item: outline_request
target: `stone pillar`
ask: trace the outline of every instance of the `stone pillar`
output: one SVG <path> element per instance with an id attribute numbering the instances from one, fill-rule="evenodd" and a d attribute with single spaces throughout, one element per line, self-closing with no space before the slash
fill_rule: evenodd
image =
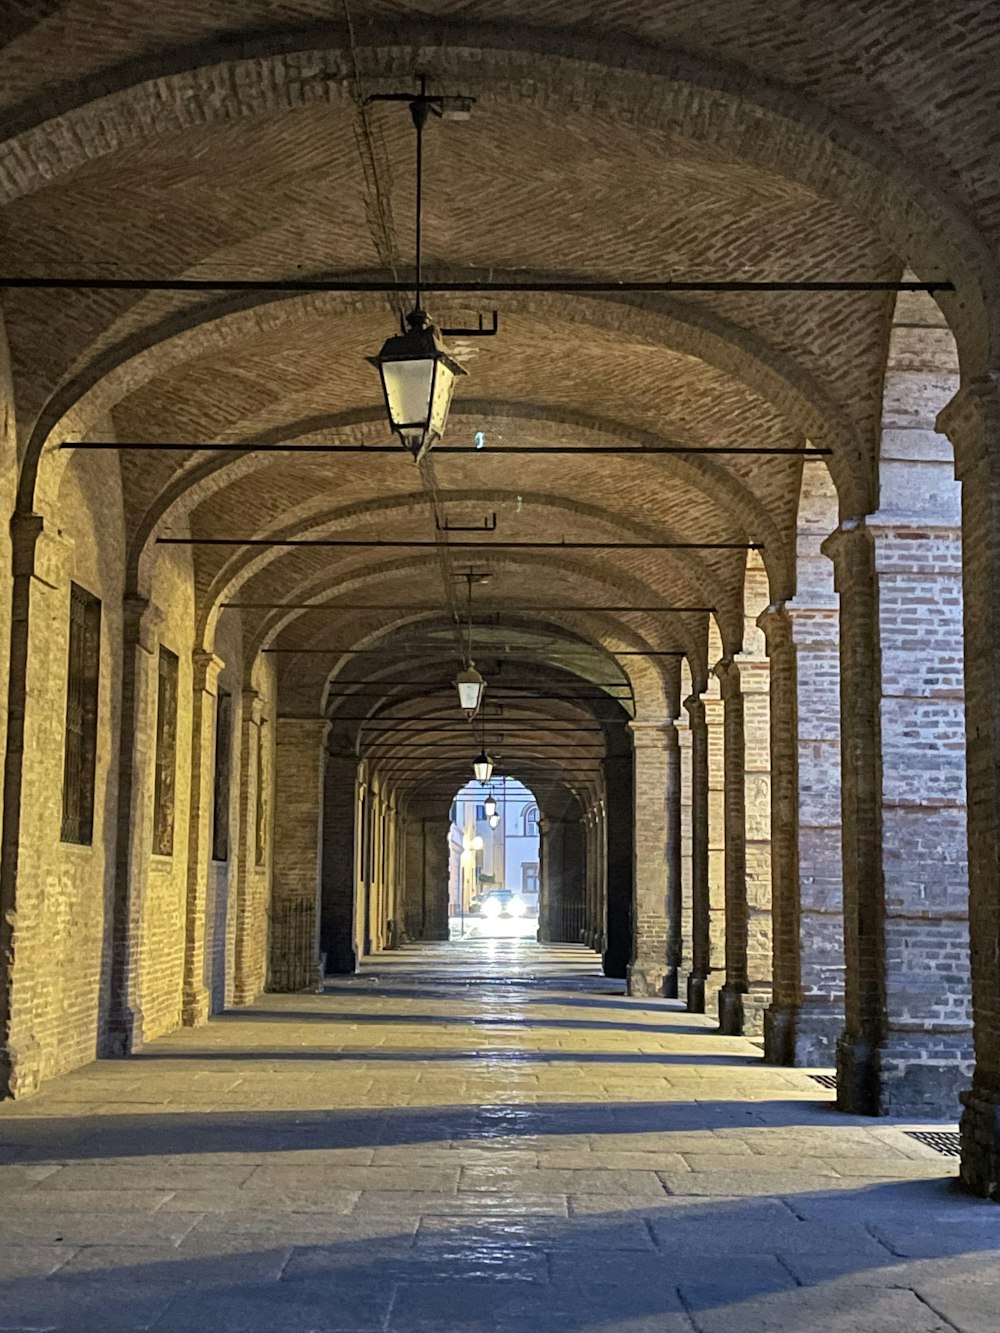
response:
<path id="1" fill-rule="evenodd" d="M 859 520 L 847 520 L 824 542 L 823 551 L 832 559 L 841 609 L 840 622 L 844 941 L 845 955 L 845 1029 L 837 1045 L 838 1107 L 856 1114 L 878 1114 L 880 1103 L 879 1048 L 885 1034 L 885 972 L 884 893 L 881 850 L 880 713 L 880 665 L 877 641 L 877 597 L 872 536 Z"/>
<path id="2" fill-rule="evenodd" d="M 644 722 L 634 721 L 629 724 L 633 740 L 634 778 L 634 834 L 632 946 L 628 975 L 628 994 L 639 996 L 663 996 L 667 969 L 668 935 L 668 784 L 671 767 L 667 760 L 668 749 L 676 753 L 676 736 L 672 721 Z M 676 765 L 672 769 L 676 783 Z"/>
<path id="3" fill-rule="evenodd" d="M 691 961 L 686 994 L 687 1010 L 704 1014 L 706 1006 L 706 991 L 711 968 L 711 919 L 709 865 L 709 738 L 705 701 L 693 694 L 684 704 L 689 717 L 691 769 Z"/>
<path id="4" fill-rule="evenodd" d="M 596 932 L 593 947 L 602 957 L 607 947 L 607 916 L 608 908 L 607 871 L 607 825 L 605 801 L 602 797 L 595 811 L 595 895 L 596 913 L 595 920 Z"/>
<path id="5" fill-rule="evenodd" d="M 357 807 L 357 757 L 353 754 L 327 753 L 324 789 L 322 881 L 320 915 L 320 951 L 325 957 L 326 975 L 352 975 L 358 970 L 358 960 L 355 937 L 354 872 L 355 818 Z"/>
<path id="6" fill-rule="evenodd" d="M 725 982 L 719 994 L 719 1020 L 723 1034 L 738 1035 L 744 1031 L 744 999 L 749 989 L 748 964 L 748 905 L 747 901 L 744 706 L 739 667 L 728 657 L 716 666 L 715 673 L 720 682 L 723 710 L 724 823 L 725 827 Z"/>
<path id="7" fill-rule="evenodd" d="M 966 384 L 938 417 L 938 429 L 947 433 L 955 448 L 956 474 L 962 485 L 966 756 L 968 798 L 969 894 L 973 1028 L 976 1061 L 971 1089 L 963 1093 L 961 1181 L 970 1191 L 1000 1200 L 1000 372 L 993 371 Z"/>
<path id="8" fill-rule="evenodd" d="M 604 972 L 608 977 L 623 978 L 627 976 L 632 944 L 633 866 L 632 798 L 633 778 L 631 755 L 614 755 L 604 759 L 605 795 L 606 942 L 603 957 Z"/>
<path id="9" fill-rule="evenodd" d="M 275 825 L 269 973 L 268 989 L 292 992 L 314 986 L 318 976 L 319 952 L 319 922 L 325 743 L 330 724 L 326 718 L 279 717 L 277 726 L 275 786 L 277 817 Z"/>
<path id="10" fill-rule="evenodd" d="M 265 780 L 260 768 L 260 730 L 263 724 L 263 701 L 255 689 L 244 689 L 242 693 L 238 806 L 236 838 L 233 845 L 238 848 L 236 874 L 233 1003 L 239 1005 L 251 1003 L 263 988 L 266 978 L 267 925 L 266 920 L 268 870 L 257 864 L 257 825 L 258 785 Z"/>
<path id="11" fill-rule="evenodd" d="M 106 1025 L 99 1049 L 104 1056 L 125 1056 L 141 1048 L 143 1041 L 143 1015 L 140 1007 L 139 948 L 148 855 L 151 839 L 151 803 L 147 800 L 146 781 L 155 749 L 156 659 L 161 612 L 140 595 L 126 595 L 123 604 L 122 702 L 120 726 L 119 773 L 114 890 L 112 906 L 112 951 Z"/>
<path id="12" fill-rule="evenodd" d="M 185 1026 L 199 1025 L 207 1021 L 212 1008 L 206 974 L 207 886 L 211 862 L 213 827 L 216 723 L 218 677 L 225 663 L 213 653 L 195 652 L 193 659 L 192 741 L 188 873 L 185 926 L 185 951 L 182 1005 L 182 1021 Z"/>

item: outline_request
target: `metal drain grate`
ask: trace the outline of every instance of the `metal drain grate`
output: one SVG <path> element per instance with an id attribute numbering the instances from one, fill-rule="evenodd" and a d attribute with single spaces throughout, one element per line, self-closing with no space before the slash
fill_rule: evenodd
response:
<path id="1" fill-rule="evenodd" d="M 837 1090 L 837 1079 L 835 1074 L 811 1074 L 810 1078 L 825 1088 L 833 1090 Z"/>
<path id="2" fill-rule="evenodd" d="M 956 1131 L 905 1131 L 908 1136 L 943 1155 L 953 1157 L 959 1157 L 961 1152 L 960 1134 Z"/>

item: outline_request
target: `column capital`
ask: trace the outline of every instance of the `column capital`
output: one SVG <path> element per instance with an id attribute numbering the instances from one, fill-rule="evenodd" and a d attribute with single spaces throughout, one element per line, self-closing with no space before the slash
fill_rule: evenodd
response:
<path id="1" fill-rule="evenodd" d="M 740 696 L 742 687 L 740 666 L 732 657 L 724 657 L 713 667 L 713 673 L 720 682 L 720 694 L 723 701 L 735 700 Z"/>
<path id="2" fill-rule="evenodd" d="M 225 662 L 213 652 L 203 651 L 196 651 L 192 654 L 193 672 L 193 689 L 195 693 L 206 693 L 210 695 L 216 695 L 219 675 L 224 668 Z"/>
<path id="3" fill-rule="evenodd" d="M 255 689 L 251 687 L 243 688 L 241 696 L 244 720 L 249 721 L 256 725 L 260 725 L 263 716 L 264 702 L 262 695 Z"/>
<path id="4" fill-rule="evenodd" d="M 694 693 L 684 700 L 683 706 L 688 715 L 689 725 L 693 730 L 696 726 L 705 727 L 705 701 L 700 694 Z"/>
<path id="5" fill-rule="evenodd" d="M 163 623 L 164 617 L 161 609 L 144 596 L 136 592 L 125 594 L 123 601 L 123 635 L 125 642 L 136 646 L 149 655 L 153 655 L 157 648 L 159 632 Z"/>
<path id="6" fill-rule="evenodd" d="M 677 733 L 673 718 L 647 721 L 635 719 L 628 723 L 628 729 L 632 733 L 633 749 L 658 749 L 665 750 L 676 743 Z"/>
<path id="7" fill-rule="evenodd" d="M 313 742 L 320 744 L 324 743 L 330 726 L 330 720 L 324 717 L 283 716 L 279 715 L 276 740 L 277 746 L 306 744 Z"/>
<path id="8" fill-rule="evenodd" d="M 956 475 L 960 479 L 977 462 L 1000 449 L 1000 371 L 992 369 L 967 381 L 938 414 L 935 425 L 938 432 L 947 435 L 955 450 Z"/>
<path id="9" fill-rule="evenodd" d="M 40 514 L 16 512 L 11 519 L 10 524 L 12 570 L 14 577 L 33 573 L 35 546 L 37 541 L 44 528 L 44 520 Z"/>
<path id="10" fill-rule="evenodd" d="M 859 575 L 866 581 L 870 581 L 875 544 L 866 524 L 864 517 L 845 519 L 821 544 L 821 550 L 834 564 L 834 582 L 837 593 L 851 586 L 852 580 Z"/>
<path id="11" fill-rule="evenodd" d="M 792 619 L 786 602 L 782 601 L 770 605 L 757 616 L 756 623 L 765 636 L 766 648 L 769 656 L 792 646 Z"/>

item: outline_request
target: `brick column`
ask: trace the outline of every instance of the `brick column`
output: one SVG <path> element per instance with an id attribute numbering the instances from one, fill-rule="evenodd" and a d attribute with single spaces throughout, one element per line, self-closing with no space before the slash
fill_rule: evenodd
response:
<path id="1" fill-rule="evenodd" d="M 726 845 L 727 825 L 725 800 L 726 786 L 724 710 L 722 698 L 716 693 L 703 696 L 707 737 L 707 849 L 709 957 L 705 985 L 705 1012 L 718 1011 L 718 996 L 726 979 Z M 713 688 L 718 689 L 718 682 L 714 681 Z"/>
<path id="2" fill-rule="evenodd" d="M 314 985 L 318 976 L 324 747 L 330 724 L 326 718 L 277 718 L 275 777 L 276 810 L 271 915 L 269 990 L 300 990 Z"/>
<path id="3" fill-rule="evenodd" d="M 193 699 L 188 871 L 185 920 L 185 951 L 182 1008 L 182 1023 L 188 1027 L 207 1022 L 211 1009 L 211 1001 L 206 975 L 207 886 L 211 860 L 213 829 L 216 721 L 218 677 L 225 663 L 213 653 L 197 652 L 193 655 Z"/>
<path id="4" fill-rule="evenodd" d="M 692 738 L 689 718 L 686 711 L 675 722 L 678 739 L 679 787 L 678 810 L 678 831 L 679 891 L 676 963 L 677 967 L 677 997 L 686 998 L 692 969 L 692 779 L 691 771 Z"/>
<path id="5" fill-rule="evenodd" d="M 722 1033 L 733 1035 L 742 1034 L 744 1019 L 744 997 L 749 989 L 748 962 L 748 905 L 747 901 L 744 706 L 739 667 L 728 657 L 715 666 L 715 675 L 719 678 L 723 707 L 723 762 L 725 847 L 724 851 L 725 883 L 725 982 L 719 994 L 719 1021 Z"/>
<path id="6" fill-rule="evenodd" d="M 357 757 L 353 754 L 327 753 L 324 788 L 322 880 L 320 918 L 320 950 L 325 956 L 326 975 L 353 974 L 357 971 L 358 961 L 355 937 L 354 874 L 355 818 L 357 807 Z"/>
<path id="7" fill-rule="evenodd" d="M 693 694 L 684 704 L 689 717 L 691 769 L 691 961 L 686 994 L 687 1010 L 704 1014 L 706 1005 L 706 990 L 711 969 L 711 919 L 709 869 L 709 737 L 705 701 Z"/>
<path id="8" fill-rule="evenodd" d="M 258 786 L 265 778 L 259 770 L 260 730 L 263 724 L 263 700 L 255 689 L 243 689 L 242 696 L 237 830 L 234 845 L 237 849 L 234 921 L 234 972 L 232 1002 L 237 1005 L 250 1004 L 263 988 L 266 978 L 267 923 L 267 869 L 257 865 L 257 824 Z"/>
<path id="9" fill-rule="evenodd" d="M 46 945 L 40 927 L 43 895 L 52 890 L 45 868 L 32 864 L 44 856 L 40 835 L 47 843 L 60 826 L 61 782 L 43 779 L 37 756 L 48 756 L 61 778 L 62 752 L 55 750 L 65 713 L 54 712 L 52 682 L 64 668 L 68 628 L 53 635 L 53 627 L 66 624 L 68 607 L 67 566 L 73 546 L 54 531 L 44 531 L 40 516 L 16 514 L 10 525 L 14 582 L 12 598 L 11 664 L 3 818 L 3 853 L 0 882 L 0 1095 L 19 1096 L 37 1090 L 46 1053 L 38 1036 L 38 1025 L 51 1017 L 36 970 Z M 58 666 L 52 660 L 58 643 L 63 662 Z"/>
<path id="10" fill-rule="evenodd" d="M 772 859 L 771 840 L 770 665 L 763 652 L 763 637 L 755 624 L 747 630 L 760 645 L 758 652 L 741 654 L 739 665 L 740 681 L 743 699 L 745 844 L 747 990 L 742 997 L 742 1033 L 748 1036 L 763 1036 L 764 1016 L 772 999 L 773 981 Z"/>
<path id="11" fill-rule="evenodd" d="M 962 484 L 966 753 L 968 797 L 969 903 L 974 1051 L 976 1060 L 971 1089 L 963 1093 L 961 1179 L 966 1187 L 982 1195 L 1000 1199 L 1000 372 L 994 371 L 966 384 L 938 417 L 938 429 L 946 432 L 955 447 L 956 473 Z"/>
<path id="12" fill-rule="evenodd" d="M 593 946 L 596 952 L 603 955 L 607 947 L 607 833 L 606 802 L 602 797 L 595 811 L 595 899 L 596 908 L 595 925 L 596 932 Z"/>
<path id="13" fill-rule="evenodd" d="M 114 889 L 112 907 L 112 956 L 106 1028 L 99 1048 L 105 1056 L 125 1056 L 140 1048 L 143 1041 L 143 1015 L 140 1007 L 139 944 L 151 833 L 151 804 L 146 798 L 145 776 L 150 770 L 155 742 L 156 672 L 160 611 L 139 595 L 127 595 L 123 602 L 123 644 L 118 793 Z"/>
<path id="14" fill-rule="evenodd" d="M 614 755 L 604 759 L 605 795 L 606 942 L 603 957 L 604 972 L 608 977 L 623 978 L 627 976 L 632 944 L 633 876 L 633 812 L 632 808 L 633 764 L 631 755 Z"/>
<path id="15" fill-rule="evenodd" d="M 560 938 L 561 905 L 563 897 L 565 821 L 544 814 L 539 821 L 540 882 L 539 887 L 539 922 L 537 936 L 538 942 L 551 942 Z"/>
<path id="16" fill-rule="evenodd" d="M 836 1041 L 843 1028 L 843 914 L 841 880 L 839 641 L 836 604 L 825 606 L 776 606 L 762 613 L 758 622 L 765 633 L 771 673 L 772 840 L 772 894 L 774 921 L 774 995 L 765 1019 L 765 1054 L 771 1063 L 821 1066 L 834 1063 Z"/>
<path id="17" fill-rule="evenodd" d="M 448 839 L 451 825 L 450 815 L 422 820 L 423 842 L 422 925 L 420 938 L 424 940 L 447 940 L 449 936 L 448 899 L 449 858 Z"/>
<path id="18" fill-rule="evenodd" d="M 638 996 L 663 996 L 667 970 L 668 932 L 668 871 L 667 848 L 669 815 L 667 798 L 670 766 L 667 758 L 668 750 L 677 751 L 673 722 L 633 722 L 628 725 L 632 733 L 634 770 L 634 834 L 632 946 L 628 975 L 628 993 Z"/>
<path id="19" fill-rule="evenodd" d="M 682 952 L 681 813 L 681 755 L 678 725 L 674 721 L 666 730 L 666 813 L 667 923 L 668 931 L 664 995 L 669 998 L 677 998 L 679 994 L 679 976 Z"/>
<path id="20" fill-rule="evenodd" d="M 840 596 L 840 623 L 844 937 L 845 959 L 845 1029 L 837 1044 L 838 1107 L 856 1114 L 878 1114 L 880 1103 L 879 1047 L 885 1034 L 886 996 L 880 762 L 880 665 L 877 641 L 877 601 L 873 540 L 862 522 L 849 519 L 823 543 L 823 551 L 834 561 L 835 587 Z"/>

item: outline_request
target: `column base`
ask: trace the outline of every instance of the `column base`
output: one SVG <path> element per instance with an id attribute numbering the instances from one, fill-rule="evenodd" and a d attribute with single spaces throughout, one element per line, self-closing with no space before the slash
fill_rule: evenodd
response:
<path id="1" fill-rule="evenodd" d="M 835 1066 L 837 1040 L 843 1029 L 844 1020 L 842 1010 L 831 1006 L 807 1004 L 799 1005 L 769 1005 L 764 1015 L 765 1061 L 777 1065 L 821 1068 Z"/>
<path id="2" fill-rule="evenodd" d="M 142 1049 L 144 1042 L 144 1016 L 138 1007 L 128 1008 L 109 1018 L 107 1025 L 99 1041 L 99 1054 L 101 1058 L 124 1058 Z"/>
<path id="3" fill-rule="evenodd" d="M 705 1014 L 706 990 L 706 981 L 704 977 L 692 973 L 687 977 L 686 994 L 686 1008 L 688 1012 Z"/>
<path id="4" fill-rule="evenodd" d="M 663 993 L 664 997 L 674 999 L 679 998 L 680 992 L 680 982 L 678 969 L 675 967 L 668 970 L 664 977 L 663 988 Z"/>
<path id="5" fill-rule="evenodd" d="M 879 1113 L 885 1115 L 953 1121 L 959 1116 L 962 1096 L 973 1080 L 975 1061 L 972 1045 L 972 1032 L 968 1031 L 897 1034 L 891 1031 L 879 1050 Z"/>
<path id="6" fill-rule="evenodd" d="M 13 1042 L 0 1049 L 0 1099 L 7 1098 L 17 1099 L 37 1093 L 40 1085 L 41 1050 L 35 1038 L 27 1037 L 22 1041 Z"/>
<path id="7" fill-rule="evenodd" d="M 960 1183 L 964 1189 L 986 1198 L 1000 1201 L 1000 1093 L 994 1090 L 979 1090 L 974 1086 L 960 1095 L 964 1108 L 960 1121 L 961 1143 Z"/>
<path id="8" fill-rule="evenodd" d="M 627 973 L 627 991 L 630 996 L 649 998 L 662 998 L 664 994 L 665 971 L 659 966 L 645 967 L 637 963 L 633 963 L 628 966 Z"/>
<path id="9" fill-rule="evenodd" d="M 183 998 L 181 1018 L 183 1026 L 199 1026 L 207 1023 L 211 1012 L 211 998 L 206 988 L 199 988 L 195 990 L 186 992 Z"/>
<path id="10" fill-rule="evenodd" d="M 878 1049 L 873 1043 L 845 1030 L 838 1039 L 836 1049 L 837 1109 L 852 1114 L 874 1116 L 879 1114 L 879 1092 Z"/>

